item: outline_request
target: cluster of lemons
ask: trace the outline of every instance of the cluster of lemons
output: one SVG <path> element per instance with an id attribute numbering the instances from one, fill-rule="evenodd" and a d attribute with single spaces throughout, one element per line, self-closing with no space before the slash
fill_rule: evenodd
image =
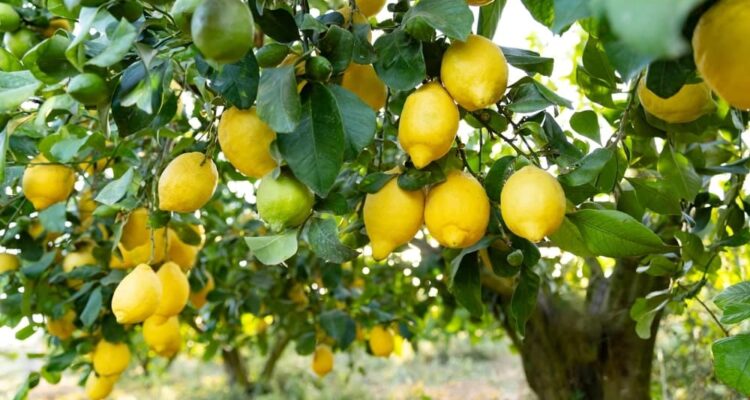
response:
<path id="1" fill-rule="evenodd" d="M 394 335 L 388 326 L 376 325 L 369 332 L 369 337 L 367 341 L 370 351 L 374 356 L 388 358 L 394 350 L 395 342 Z M 312 371 L 320 377 L 323 377 L 333 370 L 334 364 L 334 355 L 330 345 L 324 343 L 317 346 L 313 354 L 311 365 Z M 364 341 L 366 334 L 358 324 L 356 337 L 358 341 Z"/>

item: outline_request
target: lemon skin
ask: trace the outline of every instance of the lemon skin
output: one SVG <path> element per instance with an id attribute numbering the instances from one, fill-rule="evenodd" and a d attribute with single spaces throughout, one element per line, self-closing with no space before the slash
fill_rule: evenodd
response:
<path id="1" fill-rule="evenodd" d="M 397 183 L 397 179 L 393 178 L 377 192 L 366 196 L 363 211 L 364 222 L 366 231 L 370 239 L 372 248 L 372 255 L 375 260 L 385 259 L 394 249 L 409 242 L 422 226 L 425 198 L 423 191 L 407 191 L 400 188 Z"/>
<path id="2" fill-rule="evenodd" d="M 425 223 L 430 233 L 442 246 L 450 248 L 466 248 L 478 242 L 484 235 L 489 222 L 490 208 L 489 200 L 483 187 L 474 177 L 467 173 L 459 171 L 451 171 L 445 181 L 431 188 L 427 196 L 425 207 Z"/>
<path id="3" fill-rule="evenodd" d="M 221 149 L 229 162 L 239 171 L 246 176 L 257 179 L 261 178 L 278 166 L 277 162 L 272 156 L 270 150 L 271 143 L 276 139 L 276 133 L 264 122 L 258 116 L 254 107 L 247 110 L 243 110 L 232 107 L 222 114 L 218 129 L 218 138 Z"/>
<path id="4" fill-rule="evenodd" d="M 692 122 L 708 112 L 714 109 L 714 105 L 711 95 L 711 91 L 705 83 L 691 84 L 686 84 L 674 95 L 666 99 L 660 97 L 646 87 L 645 78 L 639 84 L 637 93 L 640 101 L 645 111 L 654 116 L 668 123 L 685 123 Z"/>

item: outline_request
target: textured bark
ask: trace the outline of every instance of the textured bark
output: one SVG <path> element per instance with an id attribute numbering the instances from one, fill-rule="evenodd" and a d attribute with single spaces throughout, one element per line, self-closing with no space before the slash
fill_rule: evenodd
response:
<path id="1" fill-rule="evenodd" d="M 243 388 L 247 392 L 252 391 L 252 385 L 248 377 L 248 373 L 245 361 L 238 349 L 234 348 L 229 349 L 222 349 L 222 357 L 225 370 L 229 378 L 230 384 L 237 385 Z"/>

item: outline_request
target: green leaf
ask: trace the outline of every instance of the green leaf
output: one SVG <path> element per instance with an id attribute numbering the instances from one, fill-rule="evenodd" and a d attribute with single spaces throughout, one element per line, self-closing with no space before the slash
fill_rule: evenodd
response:
<path id="1" fill-rule="evenodd" d="M 83 136 L 67 135 L 60 140 L 55 142 L 50 149 L 50 154 L 58 161 L 64 163 L 69 162 L 75 158 L 80 150 L 86 143 L 89 139 L 89 136 Z"/>
<path id="2" fill-rule="evenodd" d="M 294 67 L 289 65 L 281 67 L 264 69 L 260 79 L 257 100 L 257 110 L 259 117 L 278 133 L 292 132 L 300 121 L 302 113 L 302 107 L 298 93 Z"/>
<path id="3" fill-rule="evenodd" d="M 169 62 L 153 61 L 148 71 L 141 62 L 131 64 L 124 72 L 114 93 L 112 103 L 112 115 L 117 125 L 119 136 L 124 137 L 142 130 L 150 126 L 162 106 L 162 97 L 165 81 L 167 85 L 171 78 L 171 67 Z"/>
<path id="4" fill-rule="evenodd" d="M 99 8 L 89 7 L 81 7 L 76 26 L 77 30 L 80 34 L 76 35 L 71 42 L 65 52 L 68 61 L 80 71 L 83 72 L 83 68 L 86 61 L 86 55 L 84 43 L 90 38 L 90 31 L 99 11 Z"/>
<path id="5" fill-rule="evenodd" d="M 272 236 L 250 237 L 246 237 L 245 241 L 255 258 L 265 265 L 274 265 L 279 264 L 296 254 L 298 247 L 296 230 L 291 230 L 281 234 Z"/>
<path id="6" fill-rule="evenodd" d="M 29 390 L 35 387 L 39 384 L 40 378 L 40 374 L 37 372 L 31 372 L 28 376 L 24 382 L 19 388 L 12 400 L 25 400 L 28 398 L 28 394 Z"/>
<path id="7" fill-rule="evenodd" d="M 678 196 L 686 201 L 691 202 L 702 188 L 702 179 L 695 171 L 689 160 L 682 154 L 674 151 L 671 145 L 667 144 L 664 148 L 659 157 L 657 165 L 658 171 L 664 179 L 665 185 Z"/>
<path id="8" fill-rule="evenodd" d="M 340 348 L 345 349 L 353 342 L 356 337 L 356 322 L 347 314 L 341 310 L 329 310 L 320 314 L 320 324 L 327 334 L 336 341 Z"/>
<path id="9" fill-rule="evenodd" d="M 278 136 L 277 141 L 280 152 L 291 168 L 295 176 L 308 186 L 317 194 L 324 198 L 334 183 L 343 164 L 345 140 L 344 129 L 341 115 L 338 111 L 336 99 L 328 88 L 319 83 L 309 83 L 302 92 L 302 118 L 297 127 L 292 133 Z"/>
<path id="10" fill-rule="evenodd" d="M 650 180 L 643 178 L 627 178 L 635 190 L 639 201 L 641 205 L 660 214 L 669 215 L 680 215 L 681 211 L 680 202 L 675 193 L 668 190 L 663 181 Z"/>
<path id="11" fill-rule="evenodd" d="M 499 239 L 499 236 L 495 235 L 490 235 L 484 237 L 477 243 L 467 248 L 461 249 L 461 251 L 450 260 L 448 275 L 448 282 L 450 287 L 453 283 L 454 278 L 460 268 L 464 258 L 469 255 L 476 256 L 476 251 L 487 248 L 493 243 Z"/>
<path id="12" fill-rule="evenodd" d="M 30 71 L 22 71 L 8 72 L 0 71 L 0 92 L 2 92 L 2 96 L 0 96 L 0 113 L 16 110 L 15 109 L 20 105 L 34 95 L 36 91 L 43 83 L 39 82 Z"/>
<path id="13" fill-rule="evenodd" d="M 688 80 L 696 74 L 692 55 L 675 60 L 661 60 L 651 63 L 648 68 L 648 72 L 646 76 L 646 85 L 648 89 L 661 98 L 666 99 L 676 94 Z"/>
<path id="14" fill-rule="evenodd" d="M 15 334 L 15 338 L 18 340 L 24 340 L 26 339 L 35 333 L 36 329 L 35 325 L 30 324 L 21 329 L 17 330 Z"/>
<path id="15" fill-rule="evenodd" d="M 499 202 L 501 193 L 505 182 L 512 172 L 512 166 L 517 157 L 511 156 L 504 156 L 494 162 L 487 174 L 484 183 L 485 189 L 490 200 L 495 202 Z"/>
<path id="16" fill-rule="evenodd" d="M 267 3 L 249 2 L 253 16 L 254 22 L 258 24 L 264 34 L 281 43 L 289 43 L 300 39 L 296 23 L 290 12 L 283 8 L 269 9 L 263 9 L 261 14 L 257 8 Z"/>
<path id="17" fill-rule="evenodd" d="M 638 273 L 644 273 L 653 276 L 671 276 L 680 271 L 678 263 L 662 255 L 657 255 L 652 257 L 651 257 L 648 264 L 644 266 L 640 266 L 636 269 Z"/>
<path id="18" fill-rule="evenodd" d="M 373 142 L 377 126 L 376 113 L 355 94 L 337 85 L 330 85 L 329 88 L 336 101 L 343 125 L 345 136 L 345 151 L 344 156 L 346 160 L 354 160 L 362 150 Z"/>
<path id="19" fill-rule="evenodd" d="M 490 39 L 493 39 L 504 8 L 508 0 L 496 0 L 488 4 L 480 7 L 478 20 L 477 33 L 480 35 Z"/>
<path id="20" fill-rule="evenodd" d="M 559 34 L 576 21 L 590 16 L 591 12 L 589 5 L 590 0 L 554 0 L 554 22 L 551 28 L 552 32 Z"/>
<path id="21" fill-rule="evenodd" d="M 739 247 L 744 245 L 750 242 L 750 231 L 746 228 L 733 235 L 720 241 L 714 243 L 713 246 L 717 248 L 720 247 Z"/>
<path id="22" fill-rule="evenodd" d="M 535 20 L 547 27 L 551 27 L 555 18 L 554 9 L 554 0 L 522 0 L 522 2 Z"/>
<path id="23" fill-rule="evenodd" d="M 66 201 L 61 201 L 50 206 L 39 212 L 39 218 L 42 225 L 48 232 L 63 232 L 65 228 L 66 216 Z"/>
<path id="24" fill-rule="evenodd" d="M 714 365 L 716 376 L 720 381 L 746 396 L 750 395 L 750 334 L 740 334 L 715 341 L 712 346 L 712 350 L 714 361 Z"/>
<path id="25" fill-rule="evenodd" d="M 295 341 L 295 350 L 297 354 L 302 356 L 311 354 L 314 352 L 316 345 L 316 335 L 314 331 L 304 333 L 298 337 Z"/>
<path id="26" fill-rule="evenodd" d="M 426 78 L 426 67 L 421 42 L 414 39 L 402 30 L 396 30 L 377 38 L 374 47 L 378 55 L 378 60 L 373 64 L 377 74 L 390 88 L 401 91 L 407 91 L 419 85 Z"/>
<path id="27" fill-rule="evenodd" d="M 360 182 L 357 187 L 360 192 L 369 193 L 376 193 L 392 179 L 394 178 L 394 175 L 383 172 L 375 172 L 365 176 Z"/>
<path id="28" fill-rule="evenodd" d="M 131 49 L 137 37 L 137 29 L 124 18 L 122 18 L 116 28 L 112 32 L 108 34 L 109 43 L 102 53 L 97 55 L 86 62 L 86 65 L 92 65 L 102 67 L 108 67 L 120 62 Z"/>
<path id="29" fill-rule="evenodd" d="M 323 37 L 318 44 L 321 53 L 331 64 L 333 68 L 333 75 L 338 74 L 344 71 L 348 66 L 352 60 L 354 44 L 354 37 L 352 33 L 333 24 Z"/>
<path id="30" fill-rule="evenodd" d="M 750 318 L 750 281 L 744 281 L 726 288 L 714 298 L 714 302 L 723 312 L 720 321 L 726 324 L 736 324 L 746 319 Z"/>
<path id="31" fill-rule="evenodd" d="M 85 307 L 80 316 L 81 321 L 86 328 L 90 327 L 97 319 L 102 308 L 102 303 L 103 301 L 102 296 L 101 287 L 98 287 L 92 291 L 85 306 Z"/>
<path id="32" fill-rule="evenodd" d="M 569 186 L 580 186 L 586 184 L 594 184 L 604 168 L 614 156 L 613 151 L 608 148 L 598 148 L 582 159 L 578 168 L 571 172 L 559 176 L 559 179 L 562 184 Z"/>
<path id="33" fill-rule="evenodd" d="M 407 11 L 402 22 L 408 29 L 409 25 L 418 20 L 425 22 L 430 26 L 435 29 L 442 32 L 451 39 L 466 40 L 471 32 L 473 21 L 473 14 L 465 0 L 422 0 Z"/>
<path id="34" fill-rule="evenodd" d="M 594 255 L 588 248 L 584 239 L 581 233 L 577 227 L 570 219 L 566 217 L 561 225 L 556 232 L 549 236 L 549 239 L 557 246 L 561 249 L 581 257 L 589 257 Z"/>
<path id="35" fill-rule="evenodd" d="M 32 72 L 37 79 L 48 84 L 53 84 L 77 74 L 77 70 L 68 61 L 65 55 L 65 51 L 71 41 L 67 37 L 60 35 L 54 35 L 35 46 L 26 53 L 22 59 L 23 65 Z"/>
<path id="36" fill-rule="evenodd" d="M 512 295 L 510 308 L 513 326 L 518 333 L 525 336 L 525 328 L 526 322 L 530 317 L 536 305 L 540 284 L 540 277 L 528 267 L 523 267 L 519 276 L 519 281 Z"/>
<path id="37" fill-rule="evenodd" d="M 635 329 L 638 336 L 643 340 L 650 338 L 652 329 L 653 321 L 659 311 L 665 307 L 669 302 L 669 298 L 664 299 L 664 295 L 659 297 L 643 298 L 637 298 L 630 310 L 630 318 L 637 323 Z"/>
<path id="38" fill-rule="evenodd" d="M 134 175 L 133 169 L 129 168 L 126 172 L 122 174 L 119 178 L 107 184 L 96 196 L 95 201 L 110 206 L 115 204 L 126 195 L 128 189 L 133 179 Z"/>
<path id="39" fill-rule="evenodd" d="M 623 80 L 628 81 L 632 79 L 645 68 L 648 64 L 654 60 L 654 57 L 633 50 L 621 41 L 608 41 L 603 43 L 605 51 L 612 65 L 620 74 Z"/>
<path id="40" fill-rule="evenodd" d="M 408 168 L 405 172 L 398 176 L 398 186 L 402 189 L 409 191 L 419 190 L 427 186 L 445 181 L 446 177 L 442 169 L 437 163 L 432 163 L 420 170 L 415 168 Z"/>
<path id="41" fill-rule="evenodd" d="M 251 107 L 255 101 L 258 94 L 260 76 L 258 64 L 253 53 L 249 51 L 243 59 L 234 63 L 222 66 L 221 70 L 211 74 L 210 87 L 217 91 L 232 105 L 241 109 L 247 109 Z"/>
<path id="42" fill-rule="evenodd" d="M 571 127 L 578 133 L 598 143 L 601 143 L 600 132 L 600 128 L 596 112 L 589 110 L 577 112 L 571 116 L 570 123 Z"/>
<path id="43" fill-rule="evenodd" d="M 596 255 L 618 258 L 623 257 L 638 256 L 665 252 L 670 249 L 663 244 L 660 238 L 648 228 L 627 214 L 613 210 L 604 210 L 584 209 L 568 215 L 569 219 L 576 225 L 591 252 Z"/>
<path id="44" fill-rule="evenodd" d="M 57 253 L 55 252 L 47 252 L 38 260 L 33 262 L 27 263 L 25 261 L 23 266 L 21 269 L 22 274 L 28 278 L 35 279 L 42 275 L 43 272 L 51 265 L 55 258 Z"/>
<path id="45" fill-rule="evenodd" d="M 554 58 L 542 57 L 539 53 L 528 50 L 506 47 L 501 47 L 501 48 L 506 59 L 509 64 L 526 72 L 531 75 L 538 73 L 545 76 L 550 76 L 552 73 L 554 65 Z"/>
<path id="46" fill-rule="evenodd" d="M 339 239 L 336 223 L 333 219 L 329 218 L 324 219 L 320 218 L 313 218 L 310 223 L 307 229 L 307 238 L 314 252 L 321 258 L 329 262 L 336 263 L 342 263 L 353 259 L 358 256 L 358 252 L 342 244 Z"/>
<path id="47" fill-rule="evenodd" d="M 473 253 L 460 259 L 460 263 L 454 274 L 450 288 L 458 303 L 465 307 L 474 317 L 481 317 L 484 311 L 484 305 L 481 299 L 481 286 L 478 259 L 478 253 Z"/>

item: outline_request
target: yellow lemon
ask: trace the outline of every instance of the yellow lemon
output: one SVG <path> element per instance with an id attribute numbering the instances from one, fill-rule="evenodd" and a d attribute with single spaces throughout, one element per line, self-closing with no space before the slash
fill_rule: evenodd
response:
<path id="1" fill-rule="evenodd" d="M 3 273 L 9 271 L 17 270 L 20 266 L 20 262 L 17 256 L 13 254 L 4 253 L 0 253 L 0 273 Z"/>
<path id="2" fill-rule="evenodd" d="M 85 387 L 86 396 L 91 400 L 101 400 L 106 398 L 112 391 L 120 375 L 104 376 L 99 376 L 95 373 L 91 373 L 87 379 Z"/>
<path id="3" fill-rule="evenodd" d="M 72 31 L 70 22 L 66 19 L 60 18 L 54 18 L 49 21 L 49 25 L 41 31 L 42 36 L 48 38 L 52 36 L 57 30 L 61 29 L 70 32 L 68 31 Z"/>
<path id="4" fill-rule="evenodd" d="M 278 166 L 277 161 L 271 156 L 270 145 L 276 138 L 276 133 L 264 122 L 258 117 L 255 108 L 243 110 L 232 107 L 222 114 L 218 128 L 218 140 L 223 153 L 231 164 L 244 175 L 254 178 L 259 179 Z"/>
<path id="5" fill-rule="evenodd" d="M 507 63 L 501 49 L 490 40 L 478 35 L 470 35 L 465 42 L 454 40 L 443 56 L 441 67 L 441 79 L 446 88 L 455 101 L 468 111 L 472 111 L 485 108 L 498 102 L 503 96 L 507 87 L 508 71 Z"/>
<path id="6" fill-rule="evenodd" d="M 73 169 L 63 165 L 57 164 L 51 164 L 44 156 L 40 154 L 32 160 L 25 170 L 22 179 L 22 187 L 24 195 L 34 206 L 38 210 L 42 210 L 56 203 L 66 200 L 72 192 L 75 181 L 75 173 Z"/>
<path id="7" fill-rule="evenodd" d="M 380 260 L 386 258 L 394 249 L 409 242 L 422 226 L 423 220 L 425 197 L 422 190 L 412 191 L 403 190 L 398 186 L 397 179 L 393 178 L 376 193 L 366 195 L 363 212 L 365 228 L 371 242 L 373 259 Z"/>
<path id="8" fill-rule="evenodd" d="M 686 84 L 674 95 L 666 99 L 660 97 L 646 87 L 645 78 L 639 82 L 638 95 L 641 103 L 645 111 L 654 116 L 666 122 L 673 123 L 685 123 L 693 121 L 713 109 L 713 103 L 710 89 L 704 83 L 692 84 Z"/>
<path id="9" fill-rule="evenodd" d="M 323 377 L 329 373 L 333 369 L 334 361 L 334 356 L 330 346 L 326 345 L 318 345 L 315 350 L 312 361 L 312 369 L 319 377 Z"/>
<path id="10" fill-rule="evenodd" d="M 407 97 L 401 115 L 398 132 L 399 143 L 410 156 L 415 166 L 420 169 L 448 153 L 458 130 L 459 112 L 451 97 L 440 84 L 433 82 L 422 86 Z"/>
<path id="11" fill-rule="evenodd" d="M 276 179 L 270 175 L 263 178 L 258 186 L 256 199 L 258 212 L 261 218 L 275 231 L 279 231 L 285 228 L 298 226 L 303 223 L 312 211 L 314 196 L 310 189 L 290 174 L 284 172 Z"/>
<path id="12" fill-rule="evenodd" d="M 127 221 L 123 227 L 120 241 L 126 248 L 130 249 L 145 243 L 151 239 L 151 230 L 148 224 L 148 210 L 145 208 L 139 208 L 129 213 Z"/>
<path id="13" fill-rule="evenodd" d="M 384 6 L 387 0 L 355 0 L 356 7 L 362 14 L 368 18 L 374 16 L 380 12 Z"/>
<path id="14" fill-rule="evenodd" d="M 364 65 L 352 63 L 346 69 L 342 76 L 341 86 L 357 95 L 362 101 L 371 107 L 375 111 L 382 109 L 385 105 L 387 97 L 387 88 L 383 81 L 379 78 L 372 65 Z"/>
<path id="15" fill-rule="evenodd" d="M 155 313 L 162 297 L 162 289 L 160 279 L 148 265 L 144 264 L 140 264 L 121 281 L 116 288 L 112 300 L 112 310 L 119 324 L 130 324 L 142 322 L 147 318 Z"/>
<path id="16" fill-rule="evenodd" d="M 72 335 L 76 328 L 74 322 L 76 315 L 75 310 L 69 309 L 60 319 L 47 319 L 46 325 L 49 333 L 63 341 L 69 339 Z"/>
<path id="17" fill-rule="evenodd" d="M 129 347 L 126 343 L 112 343 L 102 339 L 97 344 L 94 350 L 92 359 L 94 370 L 101 376 L 107 376 L 118 375 L 124 371 L 129 365 L 131 355 Z"/>
<path id="18" fill-rule="evenodd" d="M 165 257 L 167 246 L 167 231 L 165 228 L 151 229 L 148 225 L 148 211 L 144 208 L 139 208 L 130 213 L 127 221 L 123 228 L 120 243 L 117 245 L 123 257 L 119 260 L 113 255 L 114 263 L 109 264 L 111 268 L 129 268 L 141 264 L 155 264 L 161 262 Z"/>
<path id="19" fill-rule="evenodd" d="M 78 200 L 78 209 L 79 219 L 82 227 L 87 228 L 90 226 L 93 221 L 93 213 L 97 207 L 97 205 L 94 199 L 92 191 L 90 189 L 86 189 L 86 190 L 82 192 Z"/>
<path id="20" fill-rule="evenodd" d="M 168 235 L 167 256 L 168 260 L 172 261 L 178 264 L 182 269 L 185 272 L 189 271 L 194 265 L 197 259 L 197 256 L 205 241 L 205 228 L 201 225 L 189 225 L 201 238 L 200 244 L 196 245 L 190 245 L 183 242 L 175 231 L 171 229 L 168 230 Z"/>
<path id="21" fill-rule="evenodd" d="M 169 163 L 159 178 L 158 186 L 159 206 L 160 210 L 186 213 L 195 211 L 205 205 L 212 197 L 216 188 L 218 180 L 218 171 L 213 161 L 200 152 L 192 152 L 179 155 Z"/>
<path id="22" fill-rule="evenodd" d="M 713 91 L 733 106 L 742 109 L 750 109 L 750 75 L 747 70 L 750 65 L 750 3 L 746 0 L 721 0 L 702 15 L 693 34 L 692 42 L 694 53 L 695 64 L 703 79 Z"/>
<path id="23" fill-rule="evenodd" d="M 512 232 L 517 235 L 533 242 L 538 242 L 546 236 L 554 233 L 562 223 L 565 215 L 566 203 L 565 193 L 557 180 L 547 172 L 537 167 L 529 165 L 514 173 L 507 181 L 502 189 L 500 203 L 501 212 L 505 223 Z"/>
<path id="24" fill-rule="evenodd" d="M 190 293 L 190 301 L 196 309 L 202 308 L 205 304 L 207 300 L 207 295 L 215 288 L 215 284 L 213 278 L 210 274 L 206 273 L 207 275 L 207 282 L 199 291 Z"/>
<path id="25" fill-rule="evenodd" d="M 159 279 L 162 289 L 161 299 L 154 315 L 165 316 L 172 316 L 180 313 L 187 303 L 190 290 L 189 282 L 186 275 L 176 263 L 172 262 L 166 262 L 160 268 L 156 275 Z"/>
<path id="26" fill-rule="evenodd" d="M 470 174 L 458 171 L 451 171 L 445 181 L 431 188 L 427 196 L 425 207 L 425 223 L 430 233 L 441 245 L 451 248 L 466 248 L 478 242 L 484 235 L 489 222 L 490 208 L 489 200 L 482 185 Z"/>
<path id="27" fill-rule="evenodd" d="M 166 317 L 155 315 L 147 318 L 143 325 L 143 334 L 144 340 L 151 350 L 163 357 L 172 357 L 180 350 L 182 341 L 180 330 L 179 320 L 177 316 Z"/>
<path id="28" fill-rule="evenodd" d="M 75 268 L 86 265 L 97 265 L 97 260 L 93 257 L 91 246 L 85 248 L 78 251 L 72 252 L 66 255 L 63 261 L 63 270 L 67 273 L 71 272 Z"/>
<path id="29" fill-rule="evenodd" d="M 369 345 L 372 352 L 375 356 L 382 357 L 388 357 L 392 352 L 394 348 L 394 339 L 392 333 L 388 329 L 378 325 L 373 328 L 370 333 Z"/>

